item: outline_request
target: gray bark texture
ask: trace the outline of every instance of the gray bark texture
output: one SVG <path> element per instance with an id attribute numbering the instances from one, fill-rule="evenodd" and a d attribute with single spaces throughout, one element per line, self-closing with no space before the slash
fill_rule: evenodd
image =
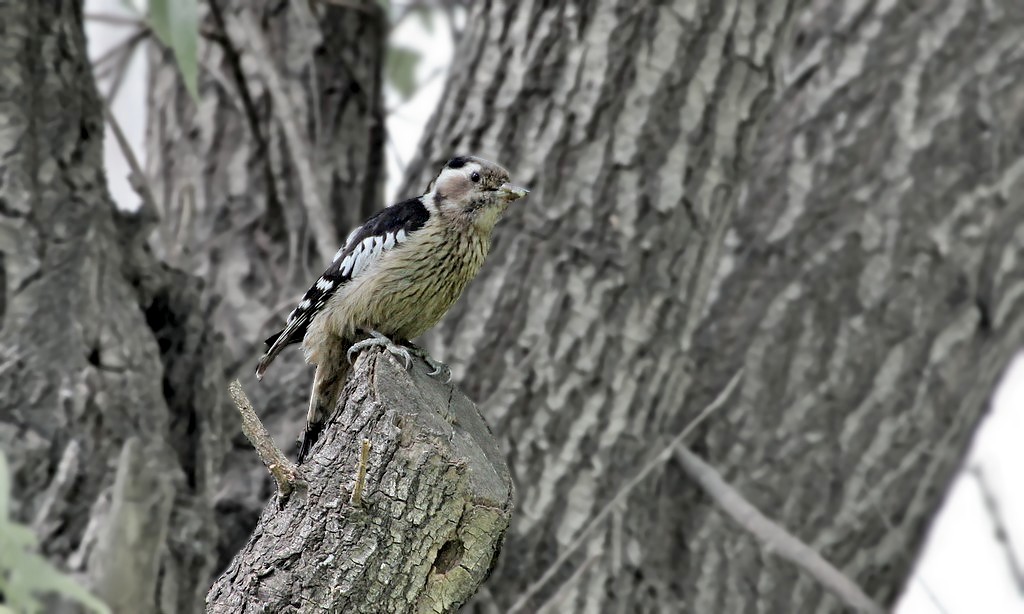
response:
<path id="1" fill-rule="evenodd" d="M 274 284 L 254 267 L 289 257 L 297 268 L 329 258 L 337 241 L 331 229 L 352 215 L 362 218 L 379 191 L 381 166 L 370 154 L 351 163 L 367 174 L 347 189 L 365 199 L 352 206 L 341 196 L 342 176 L 326 173 L 310 184 L 307 171 L 321 167 L 289 150 L 288 161 L 305 169 L 277 168 L 250 151 L 260 169 L 301 183 L 286 195 L 308 209 L 278 205 L 278 216 L 306 217 L 283 236 L 311 234 L 292 245 L 260 234 L 261 223 L 278 232 L 282 218 L 249 220 L 243 231 L 226 227 L 240 211 L 223 211 L 233 197 L 260 200 L 260 191 L 247 184 L 209 193 L 185 182 L 160 186 L 154 209 L 146 201 L 138 215 L 117 212 L 107 192 L 102 167 L 102 107 L 86 57 L 80 2 L 0 3 L 0 289 L 0 441 L 14 471 L 17 518 L 32 523 L 48 555 L 72 570 L 118 614 L 200 612 L 211 581 L 224 567 L 225 544 L 241 545 L 253 527 L 244 505 L 261 496 L 262 470 L 250 449 L 230 460 L 224 456 L 240 422 L 226 405 L 226 374 L 236 369 L 225 357 L 251 340 L 236 333 L 250 315 L 245 305 L 226 310 L 197 278 L 170 267 L 165 261 L 196 271 L 230 290 L 251 289 L 253 306 Z M 341 407 L 340 428 L 328 429 L 305 472 L 309 488 L 280 509 L 272 500 L 249 542 L 211 593 L 211 611 L 450 611 L 470 597 L 492 568 L 511 515 L 513 483 L 495 440 L 471 401 L 419 371 L 411 374 L 373 355 L 360 363 Z M 207 16 L 258 53 L 269 53 L 260 20 L 243 10 Z M 351 474 L 363 435 L 373 443 L 360 504 L 349 504 Z M 331 111 L 315 122 L 344 122 L 337 82 L 314 92 Z M 163 160 L 173 170 L 206 159 L 201 152 L 182 150 Z M 338 206 L 317 213 L 307 191 L 323 189 Z M 288 147 L 306 147 L 294 126 L 276 126 Z M 203 175 L 229 183 L 249 176 L 225 168 Z M 268 66 L 254 66 L 278 94 L 286 89 Z M 162 100 L 186 116 L 192 100 L 168 94 Z M 295 435 L 305 399 L 286 406 Z M 156 115 L 154 131 L 170 125 L 170 118 Z M 340 21 L 318 25 L 335 40 L 345 36 L 328 31 Z M 224 282 L 242 266 L 250 277 Z M 315 275 L 277 269 L 299 281 Z M 210 125 L 224 131 L 231 127 L 227 116 Z M 315 217 L 325 212 L 338 219 L 327 224 Z M 357 88 L 346 81 L 342 93 L 354 96 Z M 204 134 L 190 128 L 186 145 Z M 365 13 L 380 22 L 379 7 Z M 232 139 L 219 131 L 211 140 Z M 384 34 L 372 32 L 378 48 Z M 276 120 L 288 114 L 276 106 Z"/>
<path id="2" fill-rule="evenodd" d="M 147 172 L 165 221 L 154 234 L 157 250 L 173 264 L 195 272 L 207 282 L 212 319 L 223 334 L 230 358 L 224 375 L 241 379 L 271 433 L 293 454 L 308 400 L 312 374 L 297 349 L 278 357 L 262 386 L 248 386 L 266 337 L 280 328 L 288 312 L 325 267 L 347 232 L 381 206 L 384 175 L 384 130 L 382 74 L 388 23 L 381 5 L 374 0 L 341 3 L 216 0 L 201 3 L 200 102 L 197 107 L 183 86 L 171 52 L 157 48 L 152 56 L 147 141 Z M 216 495 L 218 513 L 233 521 L 224 523 L 217 554 L 222 568 L 246 541 L 272 489 L 264 469 L 253 461 L 251 445 L 237 431 L 227 454 L 222 487 Z"/>
<path id="3" fill-rule="evenodd" d="M 453 387 L 427 375 L 423 362 L 408 371 L 389 354 L 367 353 L 357 363 L 334 417 L 301 471 L 308 484 L 305 494 L 295 493 L 284 503 L 267 505 L 249 541 L 212 588 L 207 599 L 207 612 L 229 614 L 249 612 L 451 612 L 468 599 L 490 572 L 512 514 L 513 485 L 504 457 L 477 407 Z M 353 501 L 364 439 L 371 443 L 360 502 Z"/>
<path id="4" fill-rule="evenodd" d="M 402 192 L 418 193 L 446 156 L 466 152 L 497 159 L 534 192 L 503 222 L 482 276 L 427 343 L 447 363 L 500 437 L 518 488 L 518 505 L 498 564 L 471 611 L 559 611 L 828 612 L 841 610 L 837 600 L 726 519 L 672 461 L 630 494 L 543 587 L 532 585 L 637 471 L 695 416 L 742 366 L 741 392 L 686 443 L 758 508 L 810 545 L 886 606 L 893 604 L 1002 370 L 1024 336 L 1024 272 L 1017 256 L 1024 233 L 1022 124 L 1024 8 L 1012 0 L 927 2 L 801 0 L 636 3 L 617 0 L 551 2 L 492 0 L 473 3 L 444 95 Z M 304 196 L 303 171 L 290 165 L 302 139 L 275 114 L 323 109 L 292 45 L 323 40 L 291 3 L 259 11 L 219 1 L 205 18 L 203 105 L 190 109 L 167 57 L 157 58 L 149 162 L 164 209 L 203 223 L 171 225 L 185 237 L 221 229 L 191 247 L 189 263 L 226 297 L 215 315 L 233 349 L 232 374 L 258 353 L 258 341 L 320 270 L 310 203 L 347 209 L 354 200 Z M 245 442 L 239 439 L 216 503 L 219 517 L 235 534 L 220 542 L 222 561 L 244 541 L 270 491 Z M 278 435 L 298 433 L 305 392 L 299 385 L 269 379 L 254 397 Z M 314 173 L 332 173 L 347 141 L 334 138 L 335 153 L 318 158 Z M 278 71 L 269 73 L 260 50 L 272 49 Z M 294 382 L 310 380 L 294 365 Z"/>
<path id="5" fill-rule="evenodd" d="M 145 237 L 154 218 L 152 210 L 128 217 L 116 211 L 108 194 L 102 164 L 103 129 L 102 110 L 86 55 L 80 2 L 0 2 L 0 281 L 0 444 L 10 460 L 14 481 L 14 514 L 35 529 L 46 553 L 79 576 L 117 612 L 185 612 L 199 609 L 210 577 L 219 567 L 210 545 L 218 540 L 213 501 L 223 455 L 226 403 L 222 379 L 223 353 L 201 304 L 198 280 L 162 265 L 146 247 Z"/>
<path id="6" fill-rule="evenodd" d="M 472 610 L 506 612 L 649 457 L 684 427 L 740 366 L 746 371 L 735 402 L 707 421 L 689 446 L 759 508 L 821 553 L 884 605 L 893 605 L 1004 366 L 1024 339 L 1024 273 L 1019 254 L 1024 234 L 1024 104 L 1024 5 L 1014 1 L 884 2 L 494 2 L 474 2 L 440 108 L 431 122 L 404 191 L 413 192 L 454 150 L 499 159 L 532 194 L 498 229 L 494 251 L 481 275 L 427 343 L 447 363 L 502 439 L 517 485 L 517 510 L 498 566 Z M 800 571 L 778 559 L 715 509 L 671 461 L 615 511 L 523 609 L 584 612 L 828 612 L 842 610 L 837 601 Z"/>

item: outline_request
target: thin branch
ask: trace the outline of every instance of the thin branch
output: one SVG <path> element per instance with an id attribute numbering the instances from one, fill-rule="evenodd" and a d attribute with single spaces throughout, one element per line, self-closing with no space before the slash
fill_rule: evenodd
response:
<path id="1" fill-rule="evenodd" d="M 935 608 L 942 614 L 951 614 L 941 601 L 938 596 L 924 579 L 919 570 L 915 570 L 911 579 L 918 583 Z M 896 532 L 896 527 L 883 512 L 876 501 L 872 499 L 871 503 L 882 522 L 890 532 Z"/>
<path id="2" fill-rule="evenodd" d="M 569 579 L 543 604 L 536 610 L 537 614 L 547 614 L 557 612 L 563 612 L 567 609 L 563 603 L 568 596 L 568 589 L 581 579 L 584 574 L 599 557 L 598 553 L 594 553 L 589 556 L 577 569 L 575 569 Z"/>
<path id="3" fill-rule="evenodd" d="M 114 25 L 133 26 L 145 26 L 144 20 L 138 17 L 120 15 L 108 13 L 85 13 L 85 21 L 92 21 Z"/>
<path id="4" fill-rule="evenodd" d="M 162 218 L 162 212 L 158 207 L 145 174 L 138 159 L 135 155 L 118 121 L 112 112 L 108 101 L 103 99 L 103 110 L 106 121 L 114 135 L 120 149 L 131 169 L 131 173 L 129 177 L 129 182 L 142 201 L 142 212 L 148 212 L 158 219 Z"/>
<path id="5" fill-rule="evenodd" d="M 727 482 L 716 470 L 693 453 L 684 444 L 678 443 L 675 449 L 675 456 L 682 468 L 729 517 L 775 553 L 802 569 L 849 607 L 857 611 L 873 614 L 881 614 L 886 611 L 875 602 L 854 582 L 826 560 L 812 548 L 764 515 Z"/>
<path id="6" fill-rule="evenodd" d="M 357 10 L 368 13 L 372 13 L 380 8 L 373 3 L 362 0 L 313 0 L 314 3 L 337 6 L 345 8 Z"/>
<path id="7" fill-rule="evenodd" d="M 288 89 L 273 63 L 273 58 L 264 35 L 250 13 L 245 12 L 235 20 L 244 34 L 243 41 L 254 53 L 254 65 L 262 76 L 264 83 L 276 109 L 274 117 L 281 125 L 297 176 L 303 204 L 308 215 L 308 225 L 312 230 L 319 256 L 327 262 L 337 249 L 337 236 L 326 205 L 320 195 L 319 184 L 314 168 L 314 155 L 309 141 L 304 134 L 300 124 L 302 116 L 299 105 L 294 102 Z"/>
<path id="8" fill-rule="evenodd" d="M 143 30 L 135 36 L 130 37 L 129 41 L 118 61 L 114 69 L 113 76 L 106 97 L 108 104 L 112 104 L 116 97 L 121 87 L 136 49 L 141 42 L 146 39 L 147 31 Z"/>
<path id="9" fill-rule="evenodd" d="M 424 79 L 415 84 L 416 90 L 421 90 L 440 77 L 448 74 L 449 66 L 440 66 L 434 68 Z M 407 99 L 400 100 L 390 108 L 385 109 L 384 113 L 388 116 L 395 116 L 405 120 L 407 118 L 399 114 L 400 109 L 412 103 L 415 97 L 415 93 Z"/>
<path id="10" fill-rule="evenodd" d="M 65 448 L 58 465 L 57 470 L 46 489 L 33 521 L 32 525 L 33 529 L 41 538 L 46 539 L 50 537 L 57 524 L 54 520 L 56 515 L 55 511 L 68 500 L 68 495 L 80 473 L 82 467 L 81 460 L 81 446 L 76 439 L 72 439 Z"/>
<path id="11" fill-rule="evenodd" d="M 351 504 L 355 507 L 360 507 L 362 503 L 362 494 L 364 490 L 366 474 L 371 446 L 371 441 L 365 437 L 362 442 L 356 478 L 351 497 Z"/>
<path id="12" fill-rule="evenodd" d="M 618 492 L 604 507 L 598 514 L 593 517 L 541 576 L 528 587 L 508 611 L 511 614 L 523 610 L 530 599 L 534 595 L 546 584 L 585 541 L 588 536 L 607 518 L 613 509 L 624 502 L 633 489 L 641 483 L 656 469 L 660 467 L 673 457 L 674 449 L 698 426 L 709 416 L 725 404 L 741 380 L 743 371 L 741 368 L 733 376 L 728 383 L 712 402 L 704 408 L 701 412 L 632 478 L 626 482 Z"/>
<path id="13" fill-rule="evenodd" d="M 994 528 L 996 540 L 1004 552 L 1010 573 L 1018 592 L 1024 595 L 1024 566 L 1012 543 L 1000 502 L 989 482 L 981 466 L 973 466 L 967 472 L 974 478 L 978 485 L 983 504 Z"/>
<path id="14" fill-rule="evenodd" d="M 138 43 L 147 38 L 150 33 L 149 28 L 141 27 L 135 32 L 107 50 L 92 62 L 96 78 L 101 79 L 105 78 L 109 70 L 117 70 L 116 66 L 112 69 L 104 67 L 116 59 L 120 60 L 118 64 L 124 62 L 124 57 L 130 55 Z"/>
<path id="15" fill-rule="evenodd" d="M 399 173 L 404 175 L 406 169 L 406 165 L 401 156 L 397 143 L 394 138 L 391 130 L 386 130 L 386 134 L 389 148 L 395 160 L 399 170 Z"/>
<path id="16" fill-rule="evenodd" d="M 237 378 L 229 386 L 229 392 L 242 418 L 242 431 L 256 450 L 261 459 L 276 482 L 278 487 L 279 503 L 282 507 L 294 490 L 305 486 L 305 482 L 296 465 L 291 462 L 276 445 L 269 433 L 255 412 L 251 403 L 245 394 Z"/>
<path id="17" fill-rule="evenodd" d="M 175 235 L 175 239 L 171 245 L 164 245 L 168 253 L 168 260 L 175 264 L 183 256 L 195 212 L 195 186 L 191 183 L 186 183 L 178 193 L 179 212 L 173 229 L 168 228 L 167 236 Z"/>

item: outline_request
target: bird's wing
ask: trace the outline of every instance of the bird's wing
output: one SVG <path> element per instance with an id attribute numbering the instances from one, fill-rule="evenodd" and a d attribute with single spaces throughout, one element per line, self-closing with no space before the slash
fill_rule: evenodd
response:
<path id="1" fill-rule="evenodd" d="M 302 340 L 310 323 L 337 289 L 362 274 L 371 264 L 385 253 L 407 240 L 410 235 L 425 224 L 430 215 L 421 198 L 413 198 L 390 206 L 376 213 L 348 236 L 343 247 L 336 253 L 330 265 L 320 277 L 306 292 L 298 304 L 290 313 L 282 330 L 266 339 L 267 351 L 261 358 L 255 372 L 260 379 L 269 364 L 284 347 Z"/>

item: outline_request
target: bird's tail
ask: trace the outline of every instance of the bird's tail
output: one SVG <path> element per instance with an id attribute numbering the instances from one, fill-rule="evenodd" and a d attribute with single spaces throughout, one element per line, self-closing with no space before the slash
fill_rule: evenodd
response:
<path id="1" fill-rule="evenodd" d="M 334 412 L 336 403 L 345 384 L 351 367 L 344 353 L 337 355 L 327 355 L 317 366 L 304 430 L 297 458 L 297 463 L 301 464 L 319 438 L 327 422 Z"/>
<path id="2" fill-rule="evenodd" d="M 265 343 L 268 347 L 267 351 L 262 355 L 258 362 L 256 370 L 256 376 L 258 380 L 262 380 L 265 372 L 269 365 L 276 357 L 289 343 L 285 341 L 282 335 L 282 331 L 266 339 Z"/>

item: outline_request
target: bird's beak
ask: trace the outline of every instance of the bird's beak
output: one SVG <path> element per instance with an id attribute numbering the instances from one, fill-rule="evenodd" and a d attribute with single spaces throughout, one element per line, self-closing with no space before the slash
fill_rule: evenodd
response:
<path id="1" fill-rule="evenodd" d="M 510 202 L 517 200 L 527 195 L 528 190 L 508 183 L 503 183 L 498 190 L 499 194 L 506 200 Z"/>

